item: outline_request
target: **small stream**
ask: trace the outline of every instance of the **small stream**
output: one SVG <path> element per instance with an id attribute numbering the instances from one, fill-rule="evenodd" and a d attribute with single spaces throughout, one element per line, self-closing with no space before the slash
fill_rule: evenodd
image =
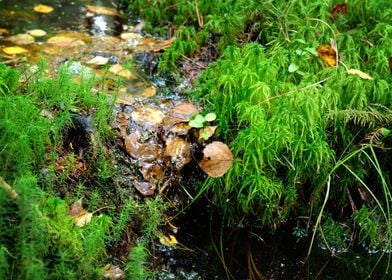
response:
<path id="1" fill-rule="evenodd" d="M 362 247 L 347 253 L 333 256 L 327 251 L 315 246 L 307 262 L 305 263 L 310 237 L 305 231 L 302 238 L 293 234 L 297 225 L 297 221 L 289 221 L 285 227 L 277 230 L 274 234 L 267 232 L 256 222 L 247 221 L 231 229 L 221 224 L 221 218 L 212 208 L 208 201 L 200 200 L 183 215 L 178 217 L 174 222 L 179 228 L 178 241 L 190 250 L 170 248 L 157 244 L 152 248 L 158 255 L 155 266 L 160 270 L 159 279 L 165 280 L 174 279 L 224 279 L 228 277 L 240 280 L 249 278 L 249 268 L 254 272 L 253 279 L 365 279 L 378 259 L 379 254 L 368 254 Z M 23 63 L 36 64 L 42 57 L 47 60 L 50 69 L 54 71 L 66 61 L 72 61 L 76 72 L 83 70 L 86 62 L 98 56 L 106 58 L 113 65 L 120 65 L 132 57 L 139 63 L 141 69 L 152 69 L 155 62 L 151 53 L 164 47 L 165 40 L 149 36 L 142 38 L 142 34 L 133 28 L 140 22 L 136 19 L 130 19 L 123 13 L 112 15 L 94 12 L 88 9 L 87 5 L 113 7 L 113 1 L 65 0 L 46 1 L 24 0 L 0 0 L 0 48 L 16 45 L 8 37 L 37 29 L 45 31 L 46 35 L 35 38 L 34 42 L 20 45 L 27 50 L 24 56 L 1 53 L 2 60 L 11 66 L 19 67 Z M 159 77 L 149 77 L 149 73 L 138 71 L 124 78 L 119 97 L 120 101 L 131 106 L 121 113 L 134 109 L 132 104 L 134 100 L 166 112 L 179 102 L 183 102 L 183 97 L 174 94 L 169 97 L 158 96 L 160 88 L 166 88 L 166 80 Z M 74 39 L 70 45 L 59 44 L 55 45 L 48 44 L 48 38 L 65 34 Z M 47 4 L 55 9 L 50 13 L 36 13 L 33 8 L 38 4 Z M 385 270 L 384 265 L 379 265 L 372 279 L 379 279 Z M 121 34 L 132 31 L 135 38 L 121 38 Z M 99 76 L 101 68 L 89 66 Z M 78 40 L 82 40 L 80 45 L 71 45 Z"/>

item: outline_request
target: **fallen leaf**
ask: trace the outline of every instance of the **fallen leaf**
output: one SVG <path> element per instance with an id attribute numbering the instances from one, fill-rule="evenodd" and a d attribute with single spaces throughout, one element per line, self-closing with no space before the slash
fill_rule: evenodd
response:
<path id="1" fill-rule="evenodd" d="M 134 76 L 134 74 L 130 71 L 127 69 L 123 68 L 121 64 L 114 64 L 116 65 L 112 65 L 109 69 L 109 73 L 110 72 L 116 75 L 123 77 L 127 79 L 133 78 Z"/>
<path id="2" fill-rule="evenodd" d="M 191 159 L 190 154 L 190 144 L 183 139 L 178 137 L 174 137 L 166 140 L 166 145 L 164 155 L 166 156 L 170 156 L 172 164 L 176 167 L 177 170 L 181 170 L 186 164 L 190 162 Z"/>
<path id="3" fill-rule="evenodd" d="M 134 121 L 141 124 L 145 124 L 155 126 L 161 124 L 162 121 L 164 117 L 164 113 L 161 111 L 153 107 L 147 106 L 140 106 L 133 111 L 131 115 L 133 120 Z"/>
<path id="4" fill-rule="evenodd" d="M 0 28 L 0 35 L 4 34 L 8 34 L 10 32 L 8 30 L 4 28 Z"/>
<path id="5" fill-rule="evenodd" d="M 348 74 L 352 74 L 357 75 L 361 78 L 364 79 L 373 80 L 373 77 L 372 77 L 366 73 L 363 72 L 357 69 L 348 69 L 347 72 Z"/>
<path id="6" fill-rule="evenodd" d="M 340 13 L 341 14 L 346 15 L 347 13 L 347 4 L 343 3 L 342 4 L 338 4 L 333 7 L 332 14 L 333 19 L 336 19 Z"/>
<path id="7" fill-rule="evenodd" d="M 145 21 L 143 20 L 141 20 L 133 29 L 134 32 L 141 32 L 145 24 Z"/>
<path id="8" fill-rule="evenodd" d="M 9 55 L 21 54 L 26 53 L 29 51 L 25 49 L 24 48 L 16 46 L 11 46 L 13 47 L 9 47 L 3 48 L 3 52 Z"/>
<path id="9" fill-rule="evenodd" d="M 337 61 L 336 60 L 336 52 L 332 46 L 328 45 L 319 45 L 316 50 L 319 56 L 324 62 L 328 67 L 336 66 Z"/>
<path id="10" fill-rule="evenodd" d="M 291 73 L 296 72 L 299 68 L 299 66 L 294 63 L 291 63 L 288 68 L 288 71 Z"/>
<path id="11" fill-rule="evenodd" d="M 153 143 L 148 142 L 146 143 L 141 143 L 139 142 L 140 138 L 140 133 L 138 132 L 134 132 L 124 138 L 124 142 L 126 150 L 126 152 L 134 158 L 139 160 L 141 161 L 150 162 L 156 160 L 161 153 L 161 148 L 157 145 Z"/>
<path id="12" fill-rule="evenodd" d="M 198 139 L 201 140 L 208 140 L 214 134 L 217 127 L 218 126 L 207 126 L 199 130 L 199 135 Z"/>
<path id="13" fill-rule="evenodd" d="M 142 37 L 139 33 L 129 32 L 123 32 L 125 33 L 121 33 L 120 38 L 127 41 L 130 40 L 137 40 L 142 38 Z"/>
<path id="14" fill-rule="evenodd" d="M 145 97 L 151 97 L 156 95 L 156 88 L 153 86 L 146 88 L 143 92 L 142 96 Z"/>
<path id="15" fill-rule="evenodd" d="M 34 37 L 41 37 L 47 35 L 47 34 L 44 30 L 38 29 L 35 29 L 27 31 L 27 35 L 28 34 Z"/>
<path id="16" fill-rule="evenodd" d="M 177 105 L 168 113 L 167 118 L 165 121 L 165 125 L 170 125 L 181 122 L 188 122 L 191 118 L 195 114 L 199 113 L 199 109 L 193 104 L 189 103 L 181 103 Z"/>
<path id="17" fill-rule="evenodd" d="M 133 185 L 143 196 L 148 196 L 153 195 L 156 189 L 156 184 L 149 182 L 134 182 Z"/>
<path id="18" fill-rule="evenodd" d="M 92 59 L 86 62 L 86 64 L 88 64 L 101 65 L 99 66 L 107 64 L 109 60 L 109 58 L 100 56 L 97 56 Z"/>
<path id="19" fill-rule="evenodd" d="M 204 157 L 199 163 L 200 168 L 210 176 L 215 178 L 223 176 L 229 169 L 231 165 L 233 160 L 233 156 L 231 151 L 227 145 L 223 143 L 218 141 L 214 141 L 206 146 L 203 151 Z"/>
<path id="20" fill-rule="evenodd" d="M 35 40 L 34 37 L 28 34 L 18 34 L 11 36 L 6 39 L 11 42 L 17 45 L 26 45 L 34 43 Z"/>
<path id="21" fill-rule="evenodd" d="M 78 46 L 85 45 L 84 41 L 78 38 L 75 38 L 66 36 L 58 35 L 60 36 L 55 36 L 48 39 L 47 42 L 48 44 L 64 47 L 74 47 Z"/>
<path id="22" fill-rule="evenodd" d="M 40 4 L 39 4 L 34 7 L 34 11 L 40 13 L 50 13 L 54 10 L 51 6 Z"/>
<path id="23" fill-rule="evenodd" d="M 164 170 L 163 170 L 162 166 L 153 163 L 141 162 L 140 164 L 142 168 L 141 172 L 145 180 L 156 182 L 161 182 L 164 180 L 165 176 Z"/>
<path id="24" fill-rule="evenodd" d="M 202 115 L 198 114 L 196 116 L 189 121 L 189 125 L 194 128 L 202 128 L 204 126 L 204 122 L 206 121 L 204 117 Z"/>
<path id="25" fill-rule="evenodd" d="M 72 204 L 69 209 L 68 213 L 73 219 L 77 227 L 82 227 L 87 224 L 91 222 L 92 217 L 93 213 L 90 213 L 84 210 L 82 206 L 82 199 L 79 199 L 79 200 Z"/>
<path id="26" fill-rule="evenodd" d="M 177 123 L 173 125 L 168 129 L 169 132 L 175 134 L 173 135 L 185 136 L 189 131 L 192 127 L 186 123 Z"/>
<path id="27" fill-rule="evenodd" d="M 86 5 L 88 11 L 97 14 L 111 16 L 122 16 L 121 12 L 115 8 L 110 7 L 98 6 Z"/>
<path id="28" fill-rule="evenodd" d="M 167 49 L 168 48 L 169 48 L 176 38 L 175 36 L 172 37 L 166 40 L 162 41 L 154 47 L 152 51 L 156 52 Z"/>
<path id="29" fill-rule="evenodd" d="M 105 269 L 104 277 L 113 280 L 117 280 L 124 279 L 124 271 L 123 271 L 117 266 L 111 264 L 107 264 L 106 266 L 105 264 L 104 271 Z"/>
<path id="30" fill-rule="evenodd" d="M 170 247 L 175 245 L 179 243 L 174 235 L 169 235 L 168 237 L 162 234 L 158 234 L 159 240 L 162 245 Z"/>

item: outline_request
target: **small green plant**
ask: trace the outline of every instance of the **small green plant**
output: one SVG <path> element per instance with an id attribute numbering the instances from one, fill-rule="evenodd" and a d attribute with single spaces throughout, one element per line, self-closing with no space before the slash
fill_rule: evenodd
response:
<path id="1" fill-rule="evenodd" d="M 192 117 L 189 122 L 189 125 L 194 128 L 200 128 L 204 127 L 206 122 L 211 122 L 215 120 L 216 118 L 216 114 L 214 113 L 209 113 L 203 116 L 202 114 L 197 114 Z"/>

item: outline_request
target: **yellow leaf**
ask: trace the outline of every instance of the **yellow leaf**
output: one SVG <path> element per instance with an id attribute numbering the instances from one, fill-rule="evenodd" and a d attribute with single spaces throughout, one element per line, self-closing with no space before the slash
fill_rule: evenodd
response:
<path id="1" fill-rule="evenodd" d="M 162 234 L 162 235 L 157 236 L 159 237 L 159 239 L 160 243 L 165 246 L 169 246 L 167 247 L 173 246 L 177 244 L 178 244 L 178 242 L 175 236 L 173 235 L 169 235 L 169 237 L 166 236 Z"/>
<path id="2" fill-rule="evenodd" d="M 317 52 L 319 56 L 324 62 L 328 67 L 336 66 L 337 61 L 336 60 L 336 52 L 332 46 L 328 45 L 321 45 L 317 47 Z"/>
<path id="3" fill-rule="evenodd" d="M 10 32 L 8 30 L 4 28 L 0 28 L 0 34 L 6 34 Z"/>
<path id="4" fill-rule="evenodd" d="M 54 9 L 51 7 L 47 5 L 39 4 L 34 7 L 34 11 L 40 13 L 51 13 Z"/>
<path id="5" fill-rule="evenodd" d="M 41 37 L 46 35 L 47 34 L 44 30 L 38 29 L 35 29 L 27 31 L 27 35 L 28 34 L 35 37 Z"/>
<path id="6" fill-rule="evenodd" d="M 26 53 L 29 51 L 25 49 L 17 46 L 11 46 L 13 47 L 9 47 L 3 48 L 3 52 L 4 52 L 9 55 L 21 54 Z"/>
<path id="7" fill-rule="evenodd" d="M 109 72 L 113 73 L 114 74 L 125 78 L 128 79 L 132 78 L 134 76 L 132 72 L 122 67 L 123 66 L 119 64 L 115 64 L 109 68 Z"/>
<path id="8" fill-rule="evenodd" d="M 366 73 L 363 72 L 357 69 L 348 69 L 347 72 L 348 74 L 352 74 L 357 75 L 361 78 L 364 79 L 373 80 L 373 77 L 372 77 Z"/>
<path id="9" fill-rule="evenodd" d="M 117 9 L 110 7 L 97 6 L 87 5 L 87 10 L 90 12 L 97 14 L 105 15 L 110 16 L 120 16 L 122 15 Z"/>
<path id="10" fill-rule="evenodd" d="M 155 125 L 159 125 L 162 121 L 164 117 L 164 113 L 161 111 L 152 107 L 142 106 L 140 106 L 133 111 L 131 115 L 133 120 L 134 121 L 143 124 Z"/>
<path id="11" fill-rule="evenodd" d="M 69 209 L 68 214 L 73 218 L 74 222 L 77 227 L 82 227 L 87 224 L 91 222 L 92 217 L 93 213 L 90 213 L 84 210 L 82 206 L 82 199 L 79 199 L 79 200 L 72 204 Z"/>
<path id="12" fill-rule="evenodd" d="M 85 44 L 83 40 L 76 38 L 69 37 L 65 36 L 56 36 L 49 38 L 47 41 L 47 43 L 63 47 L 71 47 L 80 46 Z"/>

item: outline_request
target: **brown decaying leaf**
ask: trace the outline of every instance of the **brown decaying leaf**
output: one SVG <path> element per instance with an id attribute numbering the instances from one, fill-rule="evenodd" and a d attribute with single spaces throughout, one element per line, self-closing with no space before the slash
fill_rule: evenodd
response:
<path id="1" fill-rule="evenodd" d="M 142 161 L 149 162 L 153 161 L 157 159 L 161 153 L 161 148 L 157 145 L 153 143 L 148 142 L 146 143 L 140 143 L 139 141 L 140 137 L 140 133 L 138 131 L 132 133 L 124 138 L 126 152 L 134 158 L 139 160 Z"/>
<path id="2" fill-rule="evenodd" d="M 204 157 L 199 163 L 200 168 L 210 176 L 215 178 L 223 176 L 229 169 L 231 165 L 233 160 L 233 156 L 231 151 L 227 145 L 223 143 L 218 141 L 214 141 L 206 146 L 203 151 Z"/>
<path id="3" fill-rule="evenodd" d="M 111 264 L 107 264 L 106 266 L 105 264 L 104 271 L 105 269 L 104 277 L 111 280 L 117 280 L 124 279 L 124 271 L 123 271 L 117 266 Z"/>
<path id="4" fill-rule="evenodd" d="M 166 140 L 166 146 L 164 154 L 166 156 L 170 156 L 172 164 L 174 164 L 177 170 L 181 170 L 187 163 L 189 163 L 191 159 L 190 154 L 190 144 L 183 139 L 178 137 L 173 137 L 175 138 L 170 138 Z"/>
<path id="5" fill-rule="evenodd" d="M 140 124 L 156 126 L 160 124 L 161 124 L 162 121 L 164 117 L 164 113 L 161 111 L 153 107 L 149 106 L 140 106 L 133 111 L 131 115 L 132 116 L 132 120 Z"/>
<path id="6" fill-rule="evenodd" d="M 141 194 L 145 196 L 149 196 L 153 195 L 156 189 L 156 184 L 149 182 L 134 182 L 133 185 Z"/>
<path id="7" fill-rule="evenodd" d="M 348 74 L 352 74 L 357 75 L 363 79 L 373 80 L 373 77 L 372 77 L 366 73 L 363 72 L 357 69 L 348 69 L 347 72 Z"/>
<path id="8" fill-rule="evenodd" d="M 167 114 L 162 123 L 166 126 L 171 126 L 178 123 L 184 122 L 188 122 L 193 115 L 199 113 L 199 109 L 193 104 L 189 103 L 181 103 L 177 105 Z"/>
<path id="9" fill-rule="evenodd" d="M 34 7 L 34 11 L 38 13 L 50 13 L 54 10 L 51 6 L 40 4 L 39 4 Z"/>
<path id="10" fill-rule="evenodd" d="M 164 172 L 163 167 L 157 164 L 145 162 L 140 162 L 140 164 L 142 168 L 141 172 L 145 180 L 156 182 L 161 182 L 163 181 L 165 177 L 165 173 Z"/>
<path id="11" fill-rule="evenodd" d="M 336 19 L 338 16 L 340 12 L 342 14 L 345 15 L 347 14 L 347 4 L 343 3 L 342 4 L 338 4 L 333 7 L 332 14 L 333 19 Z"/>
<path id="12" fill-rule="evenodd" d="M 92 217 L 93 213 L 90 213 L 84 210 L 82 204 L 82 199 L 79 199 L 79 200 L 72 204 L 69 209 L 68 214 L 73 218 L 74 222 L 77 227 L 82 227 L 87 224 L 91 222 Z"/>
<path id="13" fill-rule="evenodd" d="M 336 66 L 337 61 L 336 60 L 336 52 L 331 45 L 321 45 L 317 47 L 317 51 L 319 56 L 324 62 L 327 66 L 331 67 Z"/>

